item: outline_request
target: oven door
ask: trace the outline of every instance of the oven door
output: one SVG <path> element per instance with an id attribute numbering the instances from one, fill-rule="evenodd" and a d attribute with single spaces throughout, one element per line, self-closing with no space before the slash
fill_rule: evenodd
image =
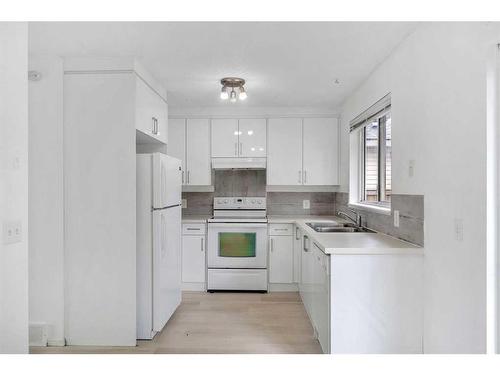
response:
<path id="1" fill-rule="evenodd" d="M 267 268 L 267 223 L 209 223 L 208 228 L 208 268 Z"/>

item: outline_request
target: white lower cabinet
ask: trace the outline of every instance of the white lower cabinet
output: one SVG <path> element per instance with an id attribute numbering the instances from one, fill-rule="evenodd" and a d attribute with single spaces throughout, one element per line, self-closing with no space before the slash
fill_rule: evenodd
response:
<path id="1" fill-rule="evenodd" d="M 293 237 L 288 235 L 284 236 L 274 235 L 270 237 L 269 250 L 270 248 L 269 259 L 270 266 L 269 281 L 271 283 L 281 283 L 286 284 L 293 283 Z"/>
<path id="2" fill-rule="evenodd" d="M 316 331 L 319 342 L 324 353 L 330 353 L 330 289 L 329 266 L 329 256 L 327 255 L 313 242 L 312 251 L 313 287 L 313 295 L 312 299 L 313 307 L 313 324 Z"/>
<path id="3" fill-rule="evenodd" d="M 182 274 L 183 290 L 205 290 L 204 286 L 206 278 L 206 241 L 204 227 L 200 224 L 184 224 L 183 227 L 182 248 Z M 193 234 L 189 234 L 192 230 Z"/>

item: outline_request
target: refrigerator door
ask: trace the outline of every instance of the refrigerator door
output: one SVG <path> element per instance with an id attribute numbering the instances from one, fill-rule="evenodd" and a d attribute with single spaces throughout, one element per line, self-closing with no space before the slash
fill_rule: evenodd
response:
<path id="1" fill-rule="evenodd" d="M 153 211 L 154 232 L 153 249 L 153 331 L 157 332 L 161 330 L 180 304 L 181 298 L 181 207 L 177 206 L 168 209 Z"/>
<path id="2" fill-rule="evenodd" d="M 153 208 L 160 209 L 181 204 L 182 175 L 181 160 L 159 153 L 155 153 L 153 156 Z"/>

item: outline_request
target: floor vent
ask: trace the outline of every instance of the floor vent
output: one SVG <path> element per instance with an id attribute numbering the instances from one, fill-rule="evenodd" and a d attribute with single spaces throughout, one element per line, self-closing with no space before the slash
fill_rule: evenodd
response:
<path id="1" fill-rule="evenodd" d="M 29 346 L 47 346 L 48 336 L 48 329 L 47 324 L 43 323 L 30 323 L 29 328 Z"/>

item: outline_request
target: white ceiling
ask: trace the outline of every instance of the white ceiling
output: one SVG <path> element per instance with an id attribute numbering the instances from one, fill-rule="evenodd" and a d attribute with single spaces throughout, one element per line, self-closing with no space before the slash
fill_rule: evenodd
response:
<path id="1" fill-rule="evenodd" d="M 342 102 L 397 45 L 416 27 L 416 23 L 364 22 L 290 23 L 268 22 L 234 23 L 217 22 L 205 23 L 155 22 L 57 23 L 30 23 L 30 54 L 55 54 L 63 56 L 137 56 L 156 78 L 164 84 L 168 91 L 169 107 L 219 107 L 236 106 L 259 107 L 292 107 L 336 109 Z M 219 100 L 220 85 L 218 80 L 225 76 L 238 76 L 247 80 L 248 100 L 234 104 Z M 337 77 L 340 81 L 339 85 L 332 83 Z"/>

